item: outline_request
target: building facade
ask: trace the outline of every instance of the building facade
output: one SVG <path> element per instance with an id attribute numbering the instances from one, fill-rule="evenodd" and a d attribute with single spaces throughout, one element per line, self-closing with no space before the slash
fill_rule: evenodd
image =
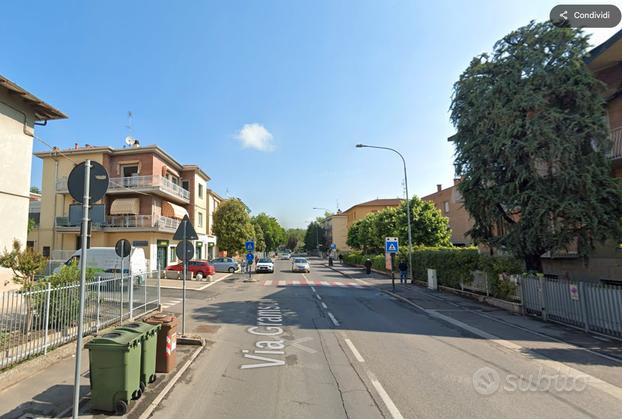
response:
<path id="1" fill-rule="evenodd" d="M 0 230 L 0 252 L 11 247 L 14 239 L 19 240 L 22 245 L 26 245 L 30 194 L 31 165 L 35 130 L 35 125 L 40 122 L 67 118 L 64 114 L 34 96 L 0 75 L 0 147 L 2 154 L 0 162 L 0 218 L 2 222 Z"/>
<path id="2" fill-rule="evenodd" d="M 43 160 L 42 191 L 39 228 L 30 233 L 30 241 L 35 249 L 53 259 L 63 258 L 80 247 L 80 230 L 81 208 L 68 193 L 67 178 L 74 165 L 89 159 L 103 165 L 109 173 L 110 183 L 107 193 L 100 201 L 94 203 L 91 212 L 92 225 L 90 243 L 92 247 L 112 247 L 120 239 L 127 239 L 136 247 L 142 247 L 149 262 L 149 269 L 161 269 L 178 260 L 175 253 L 177 243 L 172 237 L 184 216 L 188 215 L 200 239 L 194 242 L 197 258 L 204 258 L 208 256 L 207 248 L 216 246 L 216 239 L 208 236 L 208 175 L 196 165 L 182 165 L 158 146 L 133 147 L 117 149 L 109 147 L 80 146 L 76 145 L 73 149 L 39 153 L 34 154 Z"/>
<path id="3" fill-rule="evenodd" d="M 459 179 L 454 179 L 454 184 L 447 188 L 443 189 L 441 184 L 437 184 L 437 191 L 420 199 L 432 202 L 448 220 L 451 231 L 451 241 L 454 246 L 466 246 L 474 244 L 472 240 L 466 233 L 473 227 L 473 222 L 463 204 L 463 199 L 457 187 L 459 183 Z"/>

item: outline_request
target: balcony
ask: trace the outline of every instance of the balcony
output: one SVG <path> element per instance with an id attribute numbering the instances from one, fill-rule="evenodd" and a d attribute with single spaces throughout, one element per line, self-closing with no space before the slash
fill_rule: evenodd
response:
<path id="1" fill-rule="evenodd" d="M 108 193 L 112 194 L 133 193 L 141 192 L 152 193 L 177 202 L 187 204 L 190 199 L 190 192 L 162 176 L 156 175 L 150 175 L 146 176 L 139 176 L 110 178 Z M 56 191 L 60 193 L 67 193 L 67 177 L 57 178 L 56 185 Z"/>
<path id="2" fill-rule="evenodd" d="M 171 232 L 175 232 L 180 223 L 179 220 L 163 216 L 141 215 L 117 215 L 106 217 L 106 223 L 97 225 L 93 224 L 92 229 L 106 232 L 125 231 L 148 231 Z M 80 232 L 80 226 L 70 223 L 68 217 L 56 217 L 56 227 L 57 231 L 66 232 Z"/>
<path id="3" fill-rule="evenodd" d="M 612 148 L 609 154 L 610 159 L 615 160 L 622 158 L 622 127 L 611 131 L 610 133 L 611 137 Z"/>

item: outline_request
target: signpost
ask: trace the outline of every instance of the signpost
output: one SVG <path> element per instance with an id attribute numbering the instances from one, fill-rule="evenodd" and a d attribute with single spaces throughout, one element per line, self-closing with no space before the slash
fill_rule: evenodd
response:
<path id="1" fill-rule="evenodd" d="M 398 237 L 385 237 L 385 253 L 390 255 L 391 274 L 392 284 L 393 291 L 395 291 L 395 277 L 394 273 L 395 259 L 395 255 L 399 250 L 399 241 Z"/>
<path id="2" fill-rule="evenodd" d="M 255 249 L 255 245 L 254 241 L 250 240 L 249 240 L 245 242 L 245 248 L 248 253 L 247 253 L 246 257 L 247 265 L 248 277 L 248 281 L 252 281 L 252 265 L 254 260 L 254 256 L 253 253 Z"/>
<path id="3" fill-rule="evenodd" d="M 69 193 L 75 200 L 83 205 L 81 229 L 82 232 L 81 241 L 79 303 L 79 312 L 75 361 L 73 406 L 73 411 L 72 415 L 74 419 L 78 418 L 79 410 L 81 358 L 83 339 L 84 291 L 85 286 L 87 263 L 87 252 L 89 224 L 89 213 L 90 203 L 100 200 L 105 194 L 109 185 L 109 177 L 105 168 L 100 164 L 87 159 L 86 161 L 74 167 L 70 173 L 67 184 Z"/>
<path id="4" fill-rule="evenodd" d="M 124 271 L 124 258 L 130 256 L 131 246 L 128 240 L 124 239 L 121 239 L 116 242 L 115 247 L 115 252 L 121 259 L 121 264 L 120 268 L 121 276 L 121 285 L 120 289 L 121 297 L 120 311 L 120 315 L 121 321 L 123 318 L 123 289 L 124 281 L 123 283 Z M 130 280 L 130 285 L 128 289 L 129 297 L 129 306 L 130 304 L 129 312 L 130 318 L 132 318 L 133 306 L 133 285 Z M 128 272 L 130 270 L 128 267 Z"/>
<path id="5" fill-rule="evenodd" d="M 181 241 L 176 248 L 176 253 L 183 263 L 183 274 L 182 309 L 182 336 L 185 336 L 185 314 L 186 292 L 186 285 L 188 261 L 190 259 L 194 256 L 194 249 L 192 245 L 188 240 L 198 240 L 198 236 L 192 224 L 189 219 L 188 215 L 185 215 L 180 224 L 172 239 Z"/>

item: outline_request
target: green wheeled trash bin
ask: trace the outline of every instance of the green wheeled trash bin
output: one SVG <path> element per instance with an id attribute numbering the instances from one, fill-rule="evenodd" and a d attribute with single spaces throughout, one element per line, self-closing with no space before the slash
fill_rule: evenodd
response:
<path id="1" fill-rule="evenodd" d="M 131 398 L 137 398 L 141 395 L 140 382 L 141 343 L 141 336 L 132 332 L 120 330 L 115 330 L 92 339 L 86 346 L 89 350 L 90 379 L 91 389 L 91 401 L 93 409 L 111 412 L 115 412 L 120 415 L 127 413 Z"/>
<path id="2" fill-rule="evenodd" d="M 142 322 L 134 322 L 122 326 L 116 329 L 139 334 L 141 337 L 141 352 L 140 375 L 140 382 L 141 390 L 143 393 L 147 384 L 155 382 L 156 376 L 156 360 L 157 334 L 162 325 L 155 325 Z"/>

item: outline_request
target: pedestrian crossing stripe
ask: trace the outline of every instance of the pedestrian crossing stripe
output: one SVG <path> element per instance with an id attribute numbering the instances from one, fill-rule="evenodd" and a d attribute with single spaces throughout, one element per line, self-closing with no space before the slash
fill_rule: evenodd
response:
<path id="1" fill-rule="evenodd" d="M 342 281 L 318 281 L 308 280 L 302 283 L 298 280 L 280 280 L 276 281 L 270 280 L 266 280 L 261 284 L 264 286 L 276 286 L 280 287 L 291 286 L 311 286 L 332 287 L 345 288 L 349 287 L 354 288 L 365 288 L 360 284 L 355 282 L 349 281 L 350 282 Z"/>

